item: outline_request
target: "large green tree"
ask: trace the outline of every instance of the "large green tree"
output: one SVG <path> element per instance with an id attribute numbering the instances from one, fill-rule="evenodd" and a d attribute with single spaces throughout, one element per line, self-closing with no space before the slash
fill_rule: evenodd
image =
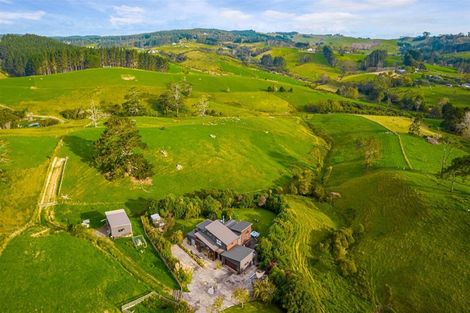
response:
<path id="1" fill-rule="evenodd" d="M 444 175 L 450 178 L 451 182 L 451 186 L 450 190 L 452 193 L 454 189 L 454 185 L 457 177 L 462 177 L 460 178 L 464 179 L 469 176 L 470 176 L 470 155 L 465 155 L 465 156 L 453 159 L 450 165 L 445 169 L 444 170 Z"/>
<path id="2" fill-rule="evenodd" d="M 142 141 L 134 122 L 128 118 L 113 116 L 105 124 L 106 128 L 99 139 L 95 143 L 96 153 L 94 161 L 98 169 L 104 174 L 106 178 L 110 180 L 126 176 L 130 176 L 139 179 L 144 179 L 153 176 L 153 167 L 138 150 L 147 147 Z"/>

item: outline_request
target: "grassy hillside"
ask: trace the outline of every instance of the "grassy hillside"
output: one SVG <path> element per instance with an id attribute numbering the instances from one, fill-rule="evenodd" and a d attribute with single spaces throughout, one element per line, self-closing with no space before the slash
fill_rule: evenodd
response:
<path id="1" fill-rule="evenodd" d="M 6 141 L 7 156 L 8 160 L 5 167 L 8 177 L 8 184 L 0 184 L 0 212 L 2 215 L 2 221 L 0 224 L 0 247 L 4 238 L 10 233 L 19 228 L 28 222 L 32 213 L 36 208 L 44 181 L 44 177 L 49 163 L 49 158 L 58 142 L 58 138 L 54 136 L 6 136 L 2 133 L 0 140 Z"/>
<path id="2" fill-rule="evenodd" d="M 300 82 L 277 74 L 266 74 L 262 71 L 249 69 L 239 74 L 247 76 L 229 75 L 212 75 L 201 73 L 191 72 L 187 75 L 182 73 L 164 73 L 118 68 L 110 69 L 96 69 L 80 71 L 56 75 L 15 78 L 0 80 L 0 104 L 6 105 L 16 109 L 26 109 L 37 114 L 47 114 L 58 115 L 60 111 L 79 107 L 88 108 L 93 99 L 96 103 L 105 103 L 109 104 L 122 103 L 125 96 L 130 88 L 135 87 L 149 96 L 155 98 L 165 90 L 168 83 L 186 79 L 193 87 L 192 101 L 196 101 L 203 93 L 213 97 L 214 106 L 231 115 L 244 114 L 255 115 L 257 108 L 261 111 L 272 112 L 288 110 L 286 104 L 277 105 L 278 97 L 287 101 L 290 106 L 301 107 L 313 100 L 341 97 L 327 93 L 322 93 L 303 86 Z M 294 92 L 269 94 L 266 92 L 267 86 L 278 86 L 282 85 L 286 88 L 293 88 Z M 252 99 L 261 99 L 263 98 L 272 99 L 273 107 L 267 102 L 258 108 L 258 103 L 254 104 Z M 239 110 L 231 111 L 232 103 L 237 103 L 243 108 L 245 102 L 247 110 Z M 225 110 L 220 109 L 220 105 L 225 105 Z"/>
<path id="3" fill-rule="evenodd" d="M 397 40 L 393 39 L 388 40 L 380 39 L 361 38 L 351 37 L 339 35 L 305 35 L 299 34 L 294 37 L 296 41 L 303 42 L 307 42 L 311 44 L 320 43 L 326 44 L 331 46 L 335 48 L 352 48 L 356 46 L 360 48 L 362 47 L 365 48 L 364 51 L 369 51 L 377 49 L 384 49 L 391 53 L 397 53 L 398 49 Z"/>
<path id="4" fill-rule="evenodd" d="M 437 105 L 442 98 L 448 98 L 453 105 L 459 107 L 470 107 L 470 90 L 464 89 L 457 86 L 452 87 L 444 86 L 428 86 L 409 88 L 400 88 L 394 89 L 403 94 L 411 92 L 415 92 L 424 96 L 426 104 L 432 106 Z"/>
<path id="5" fill-rule="evenodd" d="M 466 209 L 470 206 L 469 198 L 470 186 L 458 183 L 457 192 L 449 193 L 448 182 L 437 179 L 434 175 L 438 167 L 442 148 L 428 144 L 420 138 L 401 134 L 405 152 L 415 170 L 394 169 L 390 164 L 404 164 L 399 145 L 395 140 L 390 144 L 388 137 L 379 136 L 382 132 L 369 121 L 356 116 L 314 116 L 311 123 L 332 137 L 333 145 L 329 161 L 333 168 L 332 176 L 329 181 L 330 189 L 341 193 L 341 198 L 333 202 L 338 214 L 342 214 L 354 225 L 362 224 L 365 228 L 364 234 L 351 250 L 359 266 L 367 270 L 376 293 L 376 298 L 379 303 L 385 298 L 385 284 L 392 288 L 393 298 L 392 305 L 398 312 L 440 312 L 448 310 L 459 312 L 468 306 L 468 300 L 465 296 L 465 291 L 470 287 L 467 281 L 461 278 L 469 273 L 465 261 L 465 242 L 468 235 L 469 226 Z M 373 136 L 381 140 L 383 147 L 387 148 L 387 157 L 383 157 L 375 166 L 375 170 L 367 172 L 360 166 L 361 156 L 355 150 L 354 139 L 357 134 Z M 459 150 L 452 157 L 464 152 Z"/>
<path id="6" fill-rule="evenodd" d="M 60 154 L 69 158 L 61 193 L 67 196 L 66 204 L 73 216 L 93 209 L 104 210 L 107 205 L 93 207 L 93 204 L 108 203 L 118 206 L 125 204 L 133 210 L 139 210 L 138 201 L 140 197 L 160 197 L 169 193 L 180 194 L 203 188 L 230 189 L 241 191 L 252 191 L 267 188 L 280 183 L 290 174 L 293 167 L 321 163 L 323 141 L 312 135 L 306 127 L 301 124 L 299 119 L 291 117 L 259 118 L 196 118 L 175 120 L 152 118 L 141 118 L 137 119 L 143 140 L 148 146 L 146 156 L 155 165 L 155 174 L 152 185 L 146 186 L 133 185 L 128 179 L 109 182 L 89 164 L 93 149 L 92 142 L 98 138 L 102 129 L 85 129 L 68 134 L 64 139 L 65 144 Z M 182 170 L 175 169 L 178 164 L 183 166 Z M 166 158 L 162 153 L 163 149 L 167 154 Z"/>

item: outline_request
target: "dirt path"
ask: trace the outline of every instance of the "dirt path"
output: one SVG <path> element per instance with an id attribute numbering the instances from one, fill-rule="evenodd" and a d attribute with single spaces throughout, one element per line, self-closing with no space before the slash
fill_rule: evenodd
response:
<path id="1" fill-rule="evenodd" d="M 49 170 L 46 181 L 45 189 L 39 204 L 40 208 L 51 206 L 56 204 L 57 198 L 59 191 L 65 166 L 67 159 L 63 158 L 54 157 L 54 159 Z"/>

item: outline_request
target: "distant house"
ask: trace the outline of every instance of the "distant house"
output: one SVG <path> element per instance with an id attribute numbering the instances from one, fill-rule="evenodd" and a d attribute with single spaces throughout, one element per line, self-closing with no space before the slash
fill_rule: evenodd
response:
<path id="1" fill-rule="evenodd" d="M 308 47 L 307 52 L 311 53 L 315 53 L 316 51 L 316 49 L 314 48 L 309 48 Z"/>
<path id="2" fill-rule="evenodd" d="M 462 87 L 468 89 L 470 89 L 470 83 L 466 83 L 462 84 Z"/>
<path id="3" fill-rule="evenodd" d="M 396 73 L 401 74 L 405 74 L 406 73 L 406 69 L 398 69 L 397 68 Z"/>
<path id="4" fill-rule="evenodd" d="M 195 229 L 187 234 L 187 238 L 190 244 L 196 246 L 198 250 L 207 253 L 208 257 L 214 260 L 220 260 L 221 262 L 239 273 L 243 272 L 249 265 L 253 264 L 255 255 L 255 251 L 253 249 L 243 246 L 251 239 L 252 225 L 250 222 L 229 220 L 226 224 L 218 220 L 214 221 L 206 220 L 198 224 Z"/>
<path id="5" fill-rule="evenodd" d="M 132 236 L 132 226 L 130 220 L 127 215 L 124 209 L 118 209 L 120 210 L 109 211 L 105 212 L 106 221 L 108 228 L 109 235 L 114 239 L 128 236 Z"/>

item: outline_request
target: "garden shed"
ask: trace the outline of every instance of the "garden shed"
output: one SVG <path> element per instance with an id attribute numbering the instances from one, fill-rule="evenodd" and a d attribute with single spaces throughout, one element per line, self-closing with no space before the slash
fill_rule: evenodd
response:
<path id="1" fill-rule="evenodd" d="M 105 212 L 107 227 L 108 225 L 108 233 L 113 239 L 128 236 L 132 236 L 132 227 L 131 222 L 126 213 L 124 209 L 109 211 Z"/>

